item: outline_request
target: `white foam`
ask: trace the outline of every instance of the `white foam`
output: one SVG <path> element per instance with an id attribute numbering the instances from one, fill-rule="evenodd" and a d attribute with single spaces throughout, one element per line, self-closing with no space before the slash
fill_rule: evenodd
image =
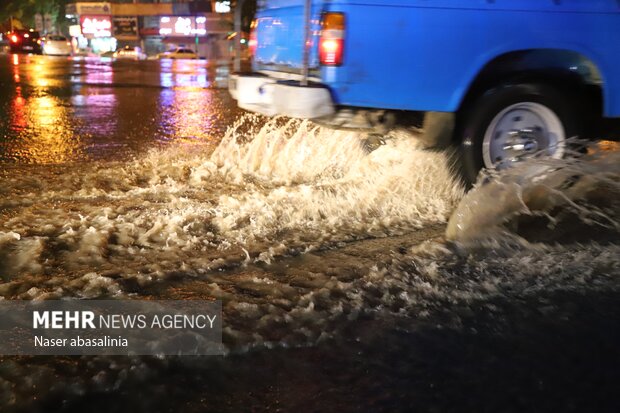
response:
<path id="1" fill-rule="evenodd" d="M 408 137 L 388 137 L 386 144 L 368 153 L 360 143 L 360 133 L 324 130 L 308 123 L 275 121 L 256 128 L 240 123 L 230 130 L 213 154 L 172 149 L 156 151 L 132 162 L 70 167 L 61 174 L 31 171 L 30 177 L 8 175 L 7 191 L 15 196 L 0 199 L 6 219 L 0 222 L 0 255 L 7 282 L 0 284 L 0 295 L 5 298 L 120 297 L 128 294 L 127 284 L 139 289 L 156 283 L 199 278 L 200 295 L 222 299 L 227 322 L 224 334 L 229 351 L 243 351 L 256 347 L 311 345 L 340 333 L 341 329 L 361 317 L 410 320 L 428 317 L 453 305 L 466 305 L 501 295 L 508 288 L 525 294 L 547 288 L 595 288 L 613 283 L 618 271 L 618 247 L 592 244 L 574 246 L 516 245 L 499 242 L 472 249 L 479 239 L 500 240 L 511 231 L 502 224 L 519 214 L 548 213 L 556 205 L 569 205 L 582 216 L 613 228 L 614 211 L 590 209 L 579 200 L 594 187 L 618 194 L 617 155 L 606 154 L 578 161 L 556 161 L 526 181 L 510 170 L 467 194 L 449 223 L 448 234 L 454 244 L 435 243 L 408 250 L 402 256 L 377 262 L 357 264 L 359 257 L 331 257 L 332 262 L 312 264 L 299 273 L 283 270 L 272 272 L 253 267 L 246 272 L 220 274 L 226 268 L 259 262 L 277 263 L 284 254 L 309 252 L 351 240 L 405 233 L 437 223 L 445 223 L 464 193 L 449 173 L 449 153 L 423 151 Z M 572 185 L 564 185 L 576 174 L 581 177 Z"/>
<path id="2" fill-rule="evenodd" d="M 186 271 L 190 277 L 206 270 L 253 260 L 268 262 L 292 250 L 305 251 L 339 241 L 400 233 L 432 223 L 444 222 L 462 195 L 462 188 L 450 178 L 448 156 L 444 153 L 426 152 L 418 148 L 413 139 L 395 138 L 368 155 L 359 140 L 364 136 L 354 132 L 338 132 L 314 126 L 306 122 L 274 120 L 266 124 L 254 125 L 256 118 L 248 116 L 229 130 L 213 153 L 176 148 L 152 152 L 134 161 L 62 167 L 62 173 L 55 173 L 55 166 L 28 169 L 28 179 L 21 174 L 8 174 L 5 191 L 15 196 L 0 198 L 0 209 L 11 211 L 0 225 L 4 235 L 0 244 L 0 254 L 12 255 L 4 266 L 5 278 L 44 272 L 50 275 L 71 273 L 74 278 L 93 272 L 118 271 L 144 282 L 161 280 L 170 272 Z"/>

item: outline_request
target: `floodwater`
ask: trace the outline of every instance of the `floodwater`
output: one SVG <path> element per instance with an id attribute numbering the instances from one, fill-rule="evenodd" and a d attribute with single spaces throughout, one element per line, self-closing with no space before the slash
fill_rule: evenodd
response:
<path id="1" fill-rule="evenodd" d="M 225 357 L 0 357 L 0 410 L 31 412 L 189 411 L 207 412 L 590 411 L 618 411 L 617 388 L 620 377 L 620 281 L 620 156 L 615 146 L 594 145 L 588 156 L 577 159 L 525 164 L 522 169 L 488 177 L 468 194 L 452 174 L 453 153 L 422 150 L 407 133 L 392 133 L 383 145 L 369 153 L 359 133 L 327 130 L 305 122 L 242 115 L 220 87 L 224 70 L 196 62 L 160 66 L 160 62 L 115 62 L 7 56 L 0 66 L 3 107 L 0 176 L 0 295 L 5 299 L 220 299 L 223 304 Z"/>
<path id="2" fill-rule="evenodd" d="M 217 143 L 228 126 L 239 113 L 223 88 L 229 68 L 213 66 L 202 60 L 125 61 L 108 58 L 73 58 L 27 55 L 0 55 L 0 105 L 3 115 L 0 119 L 0 161 L 9 163 L 52 164 L 98 160 L 123 159 L 142 154 L 155 147 L 162 148 L 172 145 L 205 145 Z"/>

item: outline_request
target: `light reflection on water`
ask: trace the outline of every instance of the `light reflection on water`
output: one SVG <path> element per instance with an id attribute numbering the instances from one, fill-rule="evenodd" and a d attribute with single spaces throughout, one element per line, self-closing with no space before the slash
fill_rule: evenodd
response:
<path id="1" fill-rule="evenodd" d="M 111 88 L 82 88 L 79 94 L 71 96 L 71 104 L 80 114 L 80 118 L 95 120 L 92 122 L 83 123 L 81 130 L 89 135 L 97 134 L 108 135 L 112 135 L 118 127 L 117 122 L 116 111 L 118 103 L 116 96 Z"/>
<path id="2" fill-rule="evenodd" d="M 195 144 L 205 140 L 211 136 L 210 132 L 217 126 L 213 124 L 218 122 L 218 117 L 211 113 L 205 113 L 205 108 L 217 106 L 213 95 L 200 93 L 200 88 L 193 87 L 176 90 L 166 89 L 161 91 L 159 99 L 162 114 L 159 126 L 162 136 L 173 136 L 175 140 L 180 140 L 184 143 Z M 166 133 L 168 131 L 173 133 Z"/>
<path id="3" fill-rule="evenodd" d="M 196 145 L 216 143 L 239 112 L 225 90 L 217 87 L 225 84 L 228 68 L 216 68 L 203 61 L 115 61 L 111 59 L 87 58 L 52 58 L 44 56 L 14 55 L 0 56 L 0 106 L 7 115 L 0 122 L 0 162 L 49 164 L 100 159 L 125 159 L 158 147 L 174 145 Z"/>
<path id="4" fill-rule="evenodd" d="M 192 60 L 160 60 L 161 71 L 160 76 L 160 84 L 164 87 L 170 88 L 177 87 L 210 87 L 213 79 L 209 78 L 206 66 L 202 65 L 200 61 Z"/>
<path id="5" fill-rule="evenodd" d="M 20 74 L 21 69 L 19 56 L 13 55 L 12 77 L 15 82 L 15 86 L 9 89 L 12 93 L 8 96 L 10 103 L 8 107 L 9 131 L 0 142 L 4 145 L 6 140 L 7 152 L 12 153 L 14 158 L 21 158 L 23 162 L 34 163 L 62 163 L 72 160 L 79 152 L 79 138 L 74 136 L 72 123 L 68 121 L 68 111 L 67 105 L 63 105 L 58 97 L 45 93 L 40 93 L 41 89 L 47 88 L 49 84 L 47 71 L 48 67 L 40 62 L 33 64 L 31 73 Z M 4 157 L 0 153 L 0 160 Z M 11 139 L 13 134 L 15 138 Z"/>

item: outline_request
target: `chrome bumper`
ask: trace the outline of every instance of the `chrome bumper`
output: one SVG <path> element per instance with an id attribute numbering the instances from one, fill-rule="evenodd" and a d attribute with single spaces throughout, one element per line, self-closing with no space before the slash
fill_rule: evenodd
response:
<path id="1" fill-rule="evenodd" d="M 329 91 L 326 87 L 319 85 L 301 86 L 292 82 L 283 82 L 269 77 L 258 75 L 242 75 L 232 74 L 229 79 L 229 91 L 232 97 L 238 101 L 238 106 L 249 111 L 260 113 L 269 116 L 281 115 L 298 118 L 306 118 L 311 119 L 331 115 L 335 113 L 334 105 Z"/>

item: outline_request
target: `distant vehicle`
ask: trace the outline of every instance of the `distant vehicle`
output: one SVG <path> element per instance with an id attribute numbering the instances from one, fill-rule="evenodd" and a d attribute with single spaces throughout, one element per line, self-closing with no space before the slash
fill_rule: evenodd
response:
<path id="1" fill-rule="evenodd" d="M 198 56 L 193 50 L 185 48 L 177 48 L 177 49 L 170 51 L 158 54 L 158 59 L 197 59 Z"/>
<path id="2" fill-rule="evenodd" d="M 9 42 L 9 48 L 11 53 L 30 53 L 41 54 L 42 50 L 40 42 L 40 37 L 39 32 L 31 30 L 15 30 L 7 35 Z"/>
<path id="3" fill-rule="evenodd" d="M 139 47 L 127 46 L 118 50 L 113 53 L 112 57 L 120 59 L 127 59 L 142 60 L 146 59 L 146 55 L 143 53 Z"/>
<path id="4" fill-rule="evenodd" d="M 70 42 L 65 36 L 59 35 L 49 35 L 41 40 L 42 45 L 42 50 L 43 54 L 50 55 L 62 55 L 67 56 L 72 54 L 72 47 Z"/>

